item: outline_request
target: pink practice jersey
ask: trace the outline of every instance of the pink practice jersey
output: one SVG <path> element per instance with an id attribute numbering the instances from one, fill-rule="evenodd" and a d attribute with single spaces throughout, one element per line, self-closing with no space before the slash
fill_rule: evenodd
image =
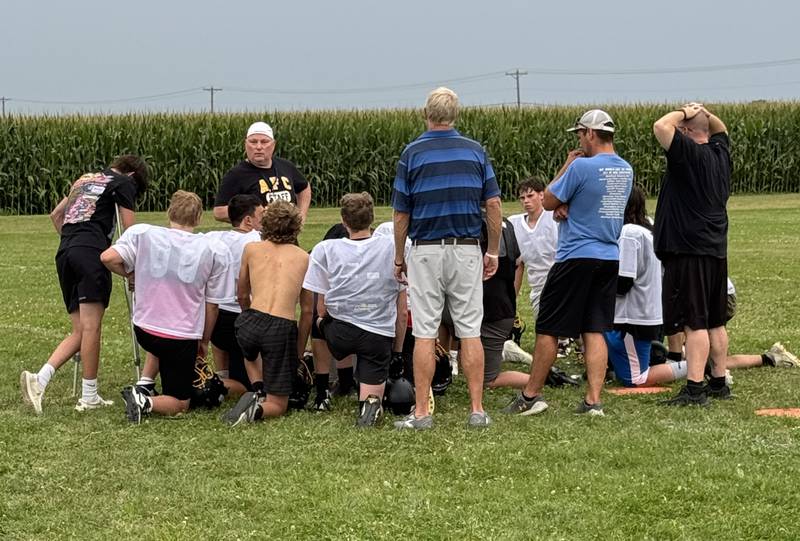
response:
<path id="1" fill-rule="evenodd" d="M 145 224 L 136 224 L 125 231 L 113 246 L 123 259 L 126 271 L 135 270 L 135 300 L 133 323 L 145 330 L 160 334 L 186 339 L 201 339 L 205 322 L 205 303 L 220 304 L 229 302 L 235 297 L 234 280 L 229 249 L 220 242 L 200 234 Z"/>

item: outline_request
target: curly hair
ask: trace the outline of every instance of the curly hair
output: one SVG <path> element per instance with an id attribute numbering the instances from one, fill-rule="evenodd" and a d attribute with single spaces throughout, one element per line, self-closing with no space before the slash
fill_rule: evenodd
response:
<path id="1" fill-rule="evenodd" d="M 276 244 L 297 244 L 297 238 L 302 229 L 302 219 L 299 211 L 295 205 L 286 201 L 279 200 L 272 203 L 267 206 L 264 211 L 261 222 L 262 227 L 261 234 L 262 240 L 267 240 Z"/>

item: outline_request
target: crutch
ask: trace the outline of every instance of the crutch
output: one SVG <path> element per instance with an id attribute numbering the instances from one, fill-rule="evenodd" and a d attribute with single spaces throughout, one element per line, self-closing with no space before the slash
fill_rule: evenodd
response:
<path id="1" fill-rule="evenodd" d="M 124 288 L 124 292 L 129 318 L 129 322 L 133 353 L 133 361 L 136 381 L 140 379 L 141 361 L 140 352 L 132 320 L 133 308 L 135 301 L 134 292 L 130 291 L 129 286 L 129 282 L 126 276 L 122 276 Z M 119 206 L 115 202 L 116 224 L 117 239 L 122 235 L 122 226 L 120 216 Z"/>
<path id="2" fill-rule="evenodd" d="M 77 351 L 73 357 L 74 365 L 73 376 L 72 397 L 76 397 L 77 393 L 78 376 L 79 376 L 81 360 L 80 351 Z"/>

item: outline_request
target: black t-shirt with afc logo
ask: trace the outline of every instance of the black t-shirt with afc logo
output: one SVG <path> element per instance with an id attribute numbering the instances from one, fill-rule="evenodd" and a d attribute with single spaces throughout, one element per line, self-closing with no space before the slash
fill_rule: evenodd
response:
<path id="1" fill-rule="evenodd" d="M 292 162 L 279 158 L 273 157 L 272 166 L 268 168 L 258 167 L 245 160 L 234 167 L 223 177 L 221 185 L 215 201 L 215 206 L 225 206 L 233 196 L 241 194 L 253 194 L 260 197 L 264 205 L 279 200 L 285 200 L 296 204 L 297 200 L 296 194 L 308 189 L 308 183 L 304 176 L 300 173 Z"/>

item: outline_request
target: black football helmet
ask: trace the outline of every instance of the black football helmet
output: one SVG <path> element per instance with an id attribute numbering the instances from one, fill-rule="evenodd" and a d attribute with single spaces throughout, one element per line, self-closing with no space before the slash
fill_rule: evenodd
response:
<path id="1" fill-rule="evenodd" d="M 654 340 L 651 342 L 650 359 L 649 365 L 652 366 L 665 363 L 667 359 L 668 350 L 661 341 Z"/>
<path id="2" fill-rule="evenodd" d="M 452 369 L 451 367 L 449 353 L 437 342 L 435 353 L 435 369 L 431 385 L 432 392 L 436 396 L 443 396 L 452 382 Z"/>
<path id="3" fill-rule="evenodd" d="M 312 355 L 307 353 L 304 357 L 299 360 L 297 369 L 294 374 L 292 388 L 288 403 L 289 408 L 300 410 L 304 409 L 307 403 L 314 384 L 313 373 L 313 368 L 314 364 Z"/>
<path id="4" fill-rule="evenodd" d="M 190 398 L 190 408 L 204 407 L 210 409 L 219 407 L 223 402 L 228 391 L 223 382 L 202 357 L 197 357 L 195 367 L 195 378 L 192 385 L 192 394 Z"/>
<path id="5" fill-rule="evenodd" d="M 396 415 L 407 415 L 412 411 L 415 404 L 415 391 L 413 385 L 405 377 L 401 376 L 397 378 L 390 377 L 387 381 L 384 396 L 384 408 L 389 410 Z"/>

